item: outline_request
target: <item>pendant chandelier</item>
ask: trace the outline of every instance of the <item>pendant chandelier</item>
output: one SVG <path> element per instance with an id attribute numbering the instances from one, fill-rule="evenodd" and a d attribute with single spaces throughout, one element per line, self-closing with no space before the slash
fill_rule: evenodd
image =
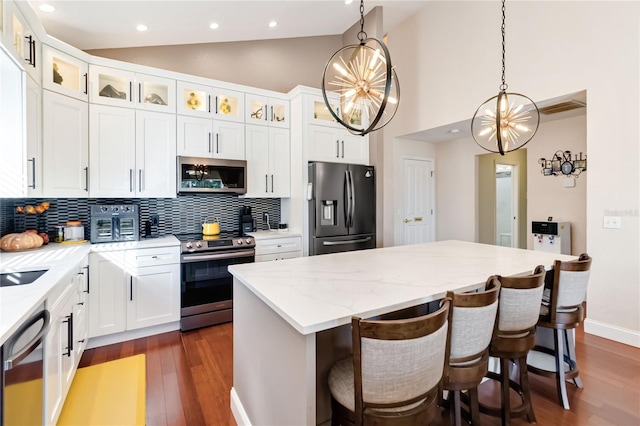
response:
<path id="1" fill-rule="evenodd" d="M 323 72 L 322 87 L 322 94 L 326 105 L 333 118 L 352 133 L 363 136 L 372 131 L 378 130 L 388 124 L 395 114 L 398 107 L 400 92 L 397 76 L 391 64 L 390 54 L 385 44 L 374 38 L 368 38 L 364 30 L 364 5 L 362 0 L 360 4 L 360 31 L 357 35 L 360 44 L 346 46 L 335 53 L 327 63 Z M 328 97 L 330 93 L 338 94 L 339 100 L 336 105 L 335 100 Z"/>
<path id="2" fill-rule="evenodd" d="M 539 110 L 534 102 L 526 96 L 518 93 L 507 93 L 508 86 L 505 79 L 505 0 L 502 0 L 502 83 L 499 87 L 499 94 L 487 100 L 476 110 L 471 123 L 471 129 L 472 135 L 477 144 L 485 150 L 503 155 L 507 152 L 513 151 L 522 147 L 532 139 L 538 129 L 540 118 Z"/>

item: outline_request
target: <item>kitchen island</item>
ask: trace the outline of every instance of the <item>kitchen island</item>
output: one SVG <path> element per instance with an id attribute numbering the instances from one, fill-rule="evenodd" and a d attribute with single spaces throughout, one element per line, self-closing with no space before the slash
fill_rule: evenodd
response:
<path id="1" fill-rule="evenodd" d="M 328 372 L 333 362 L 349 354 L 351 345 L 350 322 L 353 315 L 368 318 L 425 304 L 442 298 L 448 290 L 465 291 L 480 288 L 491 274 L 512 275 L 530 273 L 539 263 L 550 269 L 555 259 L 570 260 L 576 257 L 458 241 L 442 241 L 433 243 L 367 250 L 293 259 L 276 262 L 235 265 L 228 268 L 234 277 L 234 376 L 231 394 L 231 408 L 238 425 L 310 425 L 326 423 L 330 418 L 330 398 L 326 382 Z"/>

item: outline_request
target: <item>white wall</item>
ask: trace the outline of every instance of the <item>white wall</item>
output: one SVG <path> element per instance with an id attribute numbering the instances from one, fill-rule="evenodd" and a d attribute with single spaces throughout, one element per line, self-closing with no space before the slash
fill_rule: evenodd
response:
<path id="1" fill-rule="evenodd" d="M 519 1 L 507 4 L 507 59 L 506 78 L 511 91 L 522 93 L 538 101 L 586 90 L 588 109 L 586 134 L 589 159 L 586 218 L 587 250 L 594 259 L 588 298 L 588 318 L 585 328 L 589 332 L 640 346 L 640 235 L 638 203 L 640 197 L 639 104 L 640 2 L 586 1 L 557 2 Z M 395 176 L 396 161 L 388 160 L 403 154 L 396 137 L 469 119 L 484 100 L 497 94 L 500 77 L 500 2 L 462 2 L 430 2 L 423 11 L 388 34 L 389 48 L 403 88 L 398 116 L 384 130 L 385 174 Z M 436 159 L 438 239 L 450 236 L 471 237 L 472 232 L 465 221 L 459 222 L 475 193 L 467 178 L 475 164 L 473 156 L 478 152 L 470 141 L 455 141 L 444 153 L 438 146 Z M 391 190 L 393 183 L 385 181 L 384 225 L 385 246 L 393 244 L 397 234 L 393 211 L 401 206 Z M 442 168 L 455 161 L 463 172 L 458 185 L 455 176 L 448 176 L 447 188 L 456 188 L 445 195 L 440 192 L 443 183 Z M 603 215 L 612 213 L 622 217 L 622 229 L 603 229 Z M 459 205 L 456 215 L 443 214 L 440 209 Z"/>

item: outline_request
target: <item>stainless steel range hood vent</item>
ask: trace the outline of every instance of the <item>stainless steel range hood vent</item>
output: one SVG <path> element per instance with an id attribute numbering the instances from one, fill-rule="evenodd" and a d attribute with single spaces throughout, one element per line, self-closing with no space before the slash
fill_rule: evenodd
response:
<path id="1" fill-rule="evenodd" d="M 572 100 L 565 101 L 555 104 L 544 107 L 539 108 L 539 113 L 546 115 L 550 115 L 559 113 L 569 111 L 580 108 L 586 107 L 586 103 L 585 103 L 571 99 Z"/>

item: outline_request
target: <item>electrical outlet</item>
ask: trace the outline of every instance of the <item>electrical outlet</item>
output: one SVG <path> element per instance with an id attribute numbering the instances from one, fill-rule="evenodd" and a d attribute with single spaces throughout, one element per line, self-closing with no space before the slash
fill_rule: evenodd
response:
<path id="1" fill-rule="evenodd" d="M 153 226 L 159 226 L 159 215 L 150 215 L 150 225 Z"/>

